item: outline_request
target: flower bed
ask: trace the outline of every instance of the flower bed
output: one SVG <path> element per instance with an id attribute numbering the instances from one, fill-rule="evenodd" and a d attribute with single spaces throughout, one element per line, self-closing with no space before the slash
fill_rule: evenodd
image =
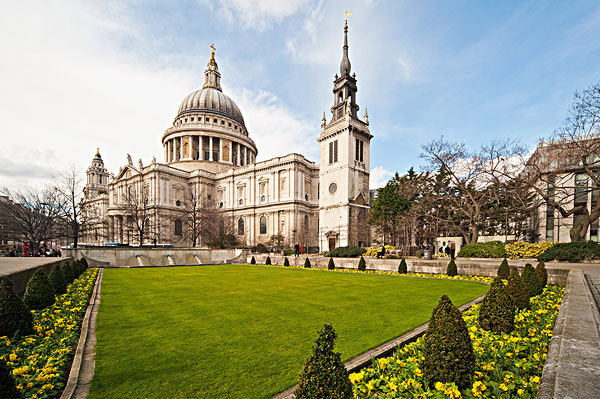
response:
<path id="1" fill-rule="evenodd" d="M 54 304 L 42 310 L 32 311 L 33 317 L 33 326 L 36 333 L 16 340 L 5 336 L 0 338 L 0 359 L 6 362 L 11 369 L 18 388 L 25 398 L 46 398 L 55 397 L 64 387 L 64 382 L 68 374 L 74 348 L 78 341 L 80 328 L 97 275 L 97 269 L 89 269 L 71 284 L 64 295 L 58 296 Z"/>
<path id="2" fill-rule="evenodd" d="M 552 247 L 558 243 L 546 241 L 539 243 L 531 243 L 519 241 L 516 242 L 505 244 L 506 256 L 511 259 L 536 258 L 541 254 Z"/>
<path id="3" fill-rule="evenodd" d="M 481 329 L 478 324 L 479 305 L 475 305 L 462 314 L 469 330 L 477 363 L 472 386 L 459 392 L 455 384 L 434 383 L 434 388 L 428 388 L 420 364 L 423 359 L 423 338 L 400 348 L 392 357 L 374 360 L 373 366 L 350 375 L 355 398 L 404 398 L 421 397 L 444 398 L 509 398 L 514 397 L 535 398 L 539 384 L 553 328 L 561 303 L 564 289 L 558 286 L 548 286 L 541 295 L 531 299 L 531 309 L 518 312 L 515 321 L 515 330 L 510 334 L 496 334 Z"/>

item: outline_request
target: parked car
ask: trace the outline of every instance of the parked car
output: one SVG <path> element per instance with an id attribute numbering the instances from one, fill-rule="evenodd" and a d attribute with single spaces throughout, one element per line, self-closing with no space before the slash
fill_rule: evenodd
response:
<path id="1" fill-rule="evenodd" d="M 0 256 L 7 256 L 9 255 L 8 251 L 4 250 L 0 250 Z"/>

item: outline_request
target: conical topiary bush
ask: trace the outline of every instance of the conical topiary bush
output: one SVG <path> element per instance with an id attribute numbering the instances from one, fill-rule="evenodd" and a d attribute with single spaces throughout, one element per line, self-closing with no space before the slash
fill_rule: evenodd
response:
<path id="1" fill-rule="evenodd" d="M 72 283 L 75 279 L 76 278 L 72 269 L 69 262 L 66 262 L 61 265 L 61 271 L 64 277 L 67 286 Z"/>
<path id="2" fill-rule="evenodd" d="M 273 264 L 271 262 L 270 256 L 267 256 L 265 263 L 265 265 L 269 265 Z"/>
<path id="3" fill-rule="evenodd" d="M 517 269 L 516 268 L 512 268 L 506 287 L 509 295 L 516 309 L 529 309 L 530 305 L 530 297 L 526 287 Z"/>
<path id="4" fill-rule="evenodd" d="M 51 284 L 42 269 L 37 269 L 28 281 L 23 299 L 26 305 L 32 310 L 41 310 L 53 304 L 55 300 L 55 294 Z"/>
<path id="5" fill-rule="evenodd" d="M 254 256 L 252 256 L 250 263 L 251 264 L 256 264 L 256 261 Z"/>
<path id="6" fill-rule="evenodd" d="M 66 291 L 67 284 L 62 273 L 60 266 L 57 264 L 53 266 L 53 267 L 49 275 L 48 274 L 48 279 L 56 295 L 63 295 Z"/>
<path id="7" fill-rule="evenodd" d="M 284 262 L 283 266 L 290 266 L 290 265 L 289 261 L 287 257 L 284 258 Z"/>
<path id="8" fill-rule="evenodd" d="M 311 263 L 308 257 L 305 259 L 304 266 L 306 268 L 311 268 Z"/>
<path id="9" fill-rule="evenodd" d="M 448 264 L 446 274 L 449 276 L 456 276 L 458 273 L 456 264 L 453 258 Z"/>
<path id="10" fill-rule="evenodd" d="M 506 258 L 504 258 L 499 267 L 497 272 L 497 276 L 503 279 L 507 279 L 509 277 L 510 273 L 510 269 Z"/>
<path id="11" fill-rule="evenodd" d="M 445 383 L 455 382 L 461 389 L 471 386 L 471 380 L 475 367 L 475 358 L 469 334 L 465 323 L 459 310 L 455 307 L 447 296 L 443 295 L 434 309 L 428 328 L 423 340 L 424 344 L 424 351 L 423 370 L 430 385 L 439 381 Z"/>
<path id="12" fill-rule="evenodd" d="M 11 374 L 10 370 L 5 361 L 0 361 L 0 398 L 4 398 L 17 399 L 22 397 L 16 387 L 16 383 Z"/>
<path id="13" fill-rule="evenodd" d="M 334 270 L 335 268 L 335 266 L 334 261 L 332 257 L 330 257 L 328 264 L 328 269 L 330 270 Z"/>
<path id="14" fill-rule="evenodd" d="M 483 329 L 499 333 L 509 333 L 513 331 L 514 327 L 514 321 L 515 307 L 501 278 L 497 277 L 492 283 L 488 292 L 482 302 L 479 312 L 479 324 Z"/>
<path id="15" fill-rule="evenodd" d="M 545 267 L 545 263 L 541 260 L 536 267 L 535 270 L 539 277 L 542 285 L 542 289 L 547 286 L 548 276 L 548 275 L 547 271 Z"/>
<path id="16" fill-rule="evenodd" d="M 538 275 L 535 270 L 531 264 L 527 263 L 523 271 L 522 276 L 523 281 L 525 285 L 530 296 L 531 297 L 541 294 L 543 289 L 541 281 Z"/>
<path id="17" fill-rule="evenodd" d="M 22 336 L 33 333 L 31 312 L 21 299 L 15 294 L 12 279 L 5 276 L 0 279 L 0 336 L 13 337 L 17 332 Z"/>
<path id="18" fill-rule="evenodd" d="M 353 399 L 352 386 L 348 376 L 348 372 L 344 366 L 340 354 L 333 351 L 337 335 L 331 325 L 325 324 L 318 337 L 313 348 L 312 354 L 306 361 L 300 375 L 297 387 L 294 393 L 296 399 L 315 399 L 320 398 L 343 399 Z"/>
<path id="19" fill-rule="evenodd" d="M 367 270 L 366 269 L 366 263 L 364 257 L 361 255 L 358 266 L 358 270 L 363 271 Z"/>
<path id="20" fill-rule="evenodd" d="M 402 258 L 402 259 L 398 267 L 398 268 L 397 272 L 401 274 L 406 274 L 407 272 L 407 264 L 404 258 Z"/>
<path id="21" fill-rule="evenodd" d="M 82 269 L 84 273 L 86 269 L 87 270 L 89 266 L 87 261 L 86 259 L 82 257 L 80 260 L 80 261 L 82 265 Z"/>

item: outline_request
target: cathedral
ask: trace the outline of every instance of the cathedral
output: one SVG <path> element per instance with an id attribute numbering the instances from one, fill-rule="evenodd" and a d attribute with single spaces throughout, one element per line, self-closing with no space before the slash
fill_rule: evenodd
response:
<path id="1" fill-rule="evenodd" d="M 153 158 L 150 164 L 133 163 L 130 155 L 117 174 L 109 174 L 98 150 L 86 172 L 87 179 L 84 191 L 85 215 L 88 225 L 83 238 L 84 242 L 97 245 L 112 243 L 139 245 L 165 243 L 181 247 L 207 244 L 202 237 L 195 237 L 197 209 L 209 207 L 230 224 L 229 230 L 244 247 L 273 242 L 274 237 L 287 247 L 298 243 L 309 249 L 324 251 L 347 245 L 366 246 L 370 245 L 370 230 L 367 226 L 369 208 L 370 132 L 366 108 L 362 121 L 358 116 L 359 107 L 356 102 L 357 85 L 356 74 L 351 74 L 351 65 L 348 54 L 348 26 L 346 20 L 340 74 L 335 75 L 333 91 L 334 99 L 329 122 L 324 112 L 319 136 L 320 156 L 318 165 L 297 152 L 257 162 L 258 149 L 246 127 L 242 113 L 234 101 L 223 92 L 220 83 L 221 77 L 213 49 L 204 74 L 205 80 L 203 87 L 184 98 L 171 127 L 160 137 L 164 151 L 162 163 Z"/>

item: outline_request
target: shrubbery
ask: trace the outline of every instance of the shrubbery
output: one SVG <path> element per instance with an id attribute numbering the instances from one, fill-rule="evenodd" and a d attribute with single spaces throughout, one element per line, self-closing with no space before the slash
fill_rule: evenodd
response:
<path id="1" fill-rule="evenodd" d="M 542 283 L 538 275 L 531 264 L 527 263 L 523 271 L 522 275 L 522 279 L 528 292 L 530 297 L 532 297 L 541 294 L 543 290 Z"/>
<path id="2" fill-rule="evenodd" d="M 330 257 L 329 260 L 328 264 L 328 268 L 329 270 L 333 270 L 335 269 L 335 265 L 333 260 L 334 259 Z"/>
<path id="3" fill-rule="evenodd" d="M 540 262 L 539 262 L 535 269 L 535 270 L 539 277 L 542 285 L 542 288 L 546 287 L 548 279 L 548 275 L 547 271 L 545 267 L 545 263 L 542 261 Z"/>
<path id="4" fill-rule="evenodd" d="M 66 292 L 67 284 L 63 275 L 59 264 L 53 265 L 53 267 L 49 275 L 48 274 L 48 279 L 53 288 L 54 292 L 58 295 L 64 294 Z"/>
<path id="5" fill-rule="evenodd" d="M 535 258 L 539 255 L 555 245 L 557 244 L 554 242 L 545 241 L 540 243 L 532 243 L 517 241 L 518 242 L 508 243 L 505 246 L 506 256 L 512 259 L 531 258 Z"/>
<path id="6" fill-rule="evenodd" d="M 530 296 L 524 283 L 516 268 L 512 268 L 511 272 L 509 276 L 506 288 L 509 295 L 514 305 L 518 309 L 529 309 L 530 305 Z"/>
<path id="7" fill-rule="evenodd" d="M 509 333 L 513 331 L 514 327 L 514 321 L 515 307 L 511 298 L 501 278 L 497 277 L 491 285 L 489 290 L 482 302 L 479 314 L 479 324 L 483 329 L 499 333 Z"/>
<path id="8" fill-rule="evenodd" d="M 69 262 L 65 262 L 61 264 L 61 271 L 66 282 L 67 286 L 72 283 L 75 279 L 76 278 L 73 271 L 72 267 L 70 267 L 70 263 Z"/>
<path id="9" fill-rule="evenodd" d="M 287 257 L 285 257 L 284 260 L 284 262 L 283 266 L 290 266 L 290 265 L 289 261 Z"/>
<path id="10" fill-rule="evenodd" d="M 353 399 L 352 386 L 348 377 L 348 373 L 341 359 L 341 354 L 333 351 L 337 335 L 331 325 L 325 324 L 318 337 L 313 348 L 313 353 L 306 361 L 300 375 L 297 387 L 294 393 L 296 399 L 317 399 L 321 398 L 342 399 Z"/>
<path id="11" fill-rule="evenodd" d="M 307 268 L 311 268 L 311 263 L 308 257 L 305 260 L 304 267 Z"/>
<path id="12" fill-rule="evenodd" d="M 365 271 L 366 269 L 366 264 L 365 260 L 363 256 L 361 256 L 361 257 L 358 264 L 358 270 L 361 271 Z"/>
<path id="13" fill-rule="evenodd" d="M 510 274 L 510 269 L 506 258 L 504 258 L 499 267 L 497 272 L 497 276 L 503 279 L 507 279 Z"/>
<path id="14" fill-rule="evenodd" d="M 463 245 L 461 249 L 457 256 L 459 257 L 482 258 L 501 258 L 505 257 L 506 253 L 505 248 L 505 244 L 500 241 L 493 241 L 489 242 L 481 242 Z"/>
<path id="15" fill-rule="evenodd" d="M 270 257 L 271 256 L 267 256 L 265 263 L 265 265 L 271 265 L 272 263 Z"/>
<path id="16" fill-rule="evenodd" d="M 458 273 L 456 264 L 454 260 L 452 258 L 448 264 L 446 274 L 449 276 L 456 276 Z"/>
<path id="17" fill-rule="evenodd" d="M 19 297 L 15 293 L 12 279 L 5 276 L 0 279 L 0 336 L 12 337 L 18 332 L 21 336 L 33 333 L 32 324 L 32 315 L 29 309 Z"/>
<path id="18" fill-rule="evenodd" d="M 404 258 L 402 258 L 402 259 L 398 267 L 398 268 L 397 272 L 401 274 L 406 274 L 407 272 L 407 264 Z"/>
<path id="19" fill-rule="evenodd" d="M 253 255 L 250 261 L 250 264 L 256 264 L 256 260 L 254 256 Z"/>
<path id="20" fill-rule="evenodd" d="M 32 310 L 41 310 L 53 304 L 55 300 L 55 293 L 47 277 L 41 268 L 38 268 L 28 281 L 23 299 L 26 305 Z"/>
<path id="21" fill-rule="evenodd" d="M 363 255 L 366 251 L 366 249 L 361 247 L 352 246 L 348 246 L 346 247 L 339 247 L 329 252 L 329 256 L 332 257 L 357 257 Z"/>
<path id="22" fill-rule="evenodd" d="M 0 360 L 0 398 L 21 398 L 21 394 L 17 390 L 15 381 L 11 375 L 11 371 L 4 360 Z"/>
<path id="23" fill-rule="evenodd" d="M 423 340 L 424 344 L 424 353 L 423 367 L 426 377 L 430 384 L 437 382 L 449 383 L 454 382 L 458 387 L 463 388 L 470 386 L 475 367 L 475 358 L 469 334 L 465 323 L 459 310 L 455 307 L 447 296 L 443 295 L 434 309 L 428 328 Z"/>
<path id="24" fill-rule="evenodd" d="M 582 242 L 560 243 L 553 246 L 538 256 L 537 260 L 546 262 L 556 260 L 570 262 L 580 262 L 584 260 L 589 260 L 600 259 L 600 246 L 597 242 L 589 241 L 587 242 Z"/>

